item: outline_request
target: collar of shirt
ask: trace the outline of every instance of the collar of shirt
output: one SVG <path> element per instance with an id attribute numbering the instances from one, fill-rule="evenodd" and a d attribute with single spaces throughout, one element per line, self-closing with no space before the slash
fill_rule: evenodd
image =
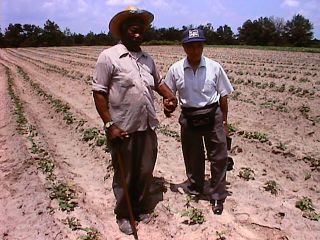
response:
<path id="1" fill-rule="evenodd" d="M 120 42 L 119 45 L 120 46 L 119 51 L 119 58 L 125 57 L 125 56 L 129 55 L 136 59 L 136 56 L 132 55 L 130 51 Z M 143 51 L 138 52 L 142 54 L 140 55 L 146 57 L 147 57 L 147 54 Z M 140 57 L 140 56 L 138 57 L 139 59 Z"/>
<path id="2" fill-rule="evenodd" d="M 201 58 L 198 68 L 202 67 L 206 67 L 206 63 L 205 58 L 204 56 L 201 56 Z M 183 63 L 183 65 L 184 69 L 188 68 L 192 68 L 191 65 L 190 65 L 188 60 L 187 57 L 186 57 Z"/>

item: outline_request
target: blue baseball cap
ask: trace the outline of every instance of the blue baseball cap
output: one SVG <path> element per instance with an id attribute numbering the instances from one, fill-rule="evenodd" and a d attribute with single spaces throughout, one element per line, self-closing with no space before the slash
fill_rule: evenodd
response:
<path id="1" fill-rule="evenodd" d="M 183 32 L 183 36 L 182 43 L 199 42 L 205 42 L 206 40 L 203 30 L 199 29 L 188 29 Z"/>

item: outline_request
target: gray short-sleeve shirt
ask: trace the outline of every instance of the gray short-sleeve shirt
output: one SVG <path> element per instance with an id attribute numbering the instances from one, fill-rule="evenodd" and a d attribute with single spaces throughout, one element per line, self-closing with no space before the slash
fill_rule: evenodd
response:
<path id="1" fill-rule="evenodd" d="M 158 124 L 154 103 L 154 97 L 153 90 L 157 89 L 161 82 L 160 77 L 153 60 L 150 55 L 142 51 L 137 53 L 130 53 L 123 44 L 120 43 L 105 50 L 99 55 L 96 65 L 94 74 L 92 87 L 93 91 L 99 91 L 107 94 L 109 103 L 109 109 L 113 122 L 118 126 L 128 132 L 142 131 L 146 130 L 148 126 L 154 129 Z"/>

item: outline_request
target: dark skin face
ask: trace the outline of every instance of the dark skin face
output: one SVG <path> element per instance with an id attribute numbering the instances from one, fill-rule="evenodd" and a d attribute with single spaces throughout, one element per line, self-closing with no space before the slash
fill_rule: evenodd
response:
<path id="1" fill-rule="evenodd" d="M 190 42 L 192 43 L 187 43 L 183 44 L 183 46 L 184 50 L 187 55 L 188 60 L 191 65 L 195 67 L 197 67 L 199 64 L 201 60 L 202 52 L 203 52 L 204 44 L 203 42 Z"/>
<path id="2" fill-rule="evenodd" d="M 141 50 L 140 45 L 142 44 L 143 40 L 144 30 L 144 26 L 143 22 L 139 19 L 128 19 L 123 25 L 121 31 L 121 41 L 126 47 L 129 51 L 132 51 L 137 52 Z"/>

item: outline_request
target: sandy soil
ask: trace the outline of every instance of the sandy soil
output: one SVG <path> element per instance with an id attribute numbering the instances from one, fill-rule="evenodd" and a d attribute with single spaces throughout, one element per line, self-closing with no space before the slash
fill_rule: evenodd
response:
<path id="1" fill-rule="evenodd" d="M 159 197 L 153 220 L 148 224 L 139 223 L 138 228 L 139 239 L 260 240 L 281 240 L 285 239 L 312 240 L 320 239 L 320 223 L 303 217 L 303 212 L 294 205 L 305 196 L 311 199 L 316 213 L 320 214 L 320 165 L 320 130 L 320 93 L 320 54 L 232 49 L 219 49 L 207 48 L 204 54 L 219 61 L 227 71 L 236 91 L 230 98 L 229 121 L 234 126 L 232 156 L 235 162 L 234 170 L 227 173 L 229 195 L 225 204 L 225 210 L 221 216 L 213 215 L 208 201 L 204 198 L 190 200 L 191 206 L 201 211 L 205 220 L 203 224 L 188 224 L 182 214 L 187 208 L 188 199 L 183 189 L 186 179 L 180 143 L 176 136 L 179 132 L 178 118 L 179 109 L 168 120 L 162 112 L 161 99 L 157 95 L 156 106 L 161 126 L 158 131 L 159 153 L 154 175 L 155 179 L 152 192 Z M 123 235 L 118 229 L 113 212 L 115 202 L 111 187 L 112 173 L 109 154 L 104 147 L 97 146 L 93 140 L 87 142 L 83 140 L 85 130 L 95 127 L 101 131 L 101 122 L 93 104 L 90 83 L 95 60 L 103 47 L 76 47 L 72 48 L 42 48 L 0 49 L 0 58 L 0 237 L 5 240 L 26 239 L 77 239 L 81 237 L 88 239 L 133 239 L 133 237 Z M 144 47 L 153 56 L 163 75 L 170 65 L 184 55 L 180 47 Z M 58 183 L 63 183 L 71 189 L 76 203 L 74 210 L 65 211 L 53 196 L 52 187 Z M 15 95 L 22 102 L 25 119 L 23 134 L 17 133 L 22 124 L 16 121 L 15 103 L 10 97 L 8 88 L 11 81 Z M 254 179 L 247 181 L 240 177 L 243 168 L 250 168 L 254 173 Z M 48 170 L 44 171 L 39 167 L 45 160 L 53 164 L 52 179 L 48 178 Z M 266 182 L 271 180 L 277 182 L 278 192 L 274 194 L 264 188 Z M 56 112 L 57 99 L 69 106 L 65 111 Z M 253 132 L 267 137 L 264 142 L 249 136 Z M 85 228 L 96 229 L 98 233 L 96 238 Z M 66 221 L 72 219 L 80 225 L 76 228 Z M 67 124 L 67 113 L 72 115 L 73 123 Z"/>

